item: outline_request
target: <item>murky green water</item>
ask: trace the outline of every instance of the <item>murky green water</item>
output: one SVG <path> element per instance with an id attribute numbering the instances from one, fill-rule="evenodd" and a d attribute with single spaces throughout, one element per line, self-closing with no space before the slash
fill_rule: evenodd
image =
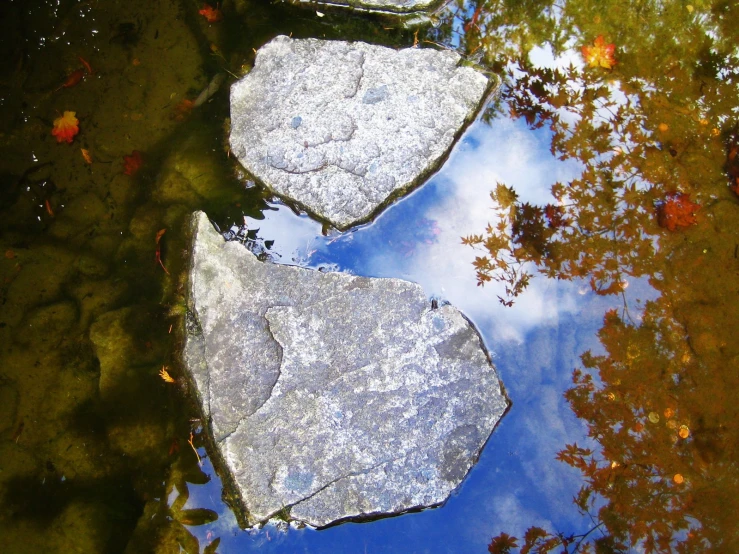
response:
<path id="1" fill-rule="evenodd" d="M 450 5 L 416 35 L 421 46 L 448 45 L 499 74 L 505 84 L 482 120 L 471 127 L 439 173 L 409 198 L 389 208 L 375 223 L 348 233 L 323 235 L 321 226 L 275 202 L 257 186 L 251 186 L 227 151 L 228 84 L 253 62 L 254 50 L 279 33 L 411 46 L 415 35 L 391 20 L 315 11 L 265 2 L 223 2 L 223 20 L 208 24 L 195 1 L 4 1 L 0 7 L 0 518 L 3 552 L 468 552 L 500 551 L 512 543 L 501 532 L 560 551 L 737 551 L 739 353 L 733 334 L 739 288 L 739 130 L 737 126 L 738 8 L 735 2 L 496 2 Z M 250 238 L 276 261 L 413 279 L 433 295 L 451 300 L 477 324 L 515 403 L 462 488 L 441 508 L 365 524 L 347 524 L 326 530 L 238 530 L 203 446 L 202 429 L 177 362 L 187 249 L 184 222 L 193 210 L 204 209 L 224 231 L 248 224 Z M 50 130 L 65 111 L 75 112 L 80 132 L 58 143 Z M 189 106 L 217 73 L 230 75 L 220 91 L 200 107 Z M 176 382 L 162 380 L 163 368 Z"/>

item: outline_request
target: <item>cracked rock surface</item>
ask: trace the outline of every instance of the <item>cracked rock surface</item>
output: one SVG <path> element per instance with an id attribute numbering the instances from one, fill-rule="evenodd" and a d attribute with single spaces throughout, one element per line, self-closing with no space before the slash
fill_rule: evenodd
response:
<path id="1" fill-rule="evenodd" d="M 442 503 L 464 478 L 509 403 L 475 328 L 450 304 L 434 308 L 418 285 L 402 280 L 358 277 L 262 262 L 238 242 L 227 242 L 216 232 L 204 213 L 198 212 L 192 218 L 193 240 L 185 362 L 194 380 L 204 415 L 210 422 L 216 444 L 247 511 L 250 524 L 264 521 L 287 507 L 291 518 L 320 528 L 338 520 L 396 513 Z"/>
<path id="2" fill-rule="evenodd" d="M 342 230 L 368 219 L 391 197 L 406 192 L 437 167 L 466 123 L 474 116 L 488 87 L 488 78 L 473 68 L 459 66 L 460 56 L 453 52 L 414 48 L 399 50 L 356 42 L 297 39 L 278 36 L 259 50 L 252 71 L 231 87 L 231 123 L 230 146 L 242 165 L 277 194 L 296 203 Z"/>

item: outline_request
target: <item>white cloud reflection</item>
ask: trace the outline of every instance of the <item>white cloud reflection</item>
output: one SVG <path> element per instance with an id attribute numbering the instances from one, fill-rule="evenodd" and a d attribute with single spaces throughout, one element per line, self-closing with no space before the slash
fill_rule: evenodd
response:
<path id="1" fill-rule="evenodd" d="M 384 530 L 376 536 L 372 526 L 340 527 L 304 537 L 323 545 L 347 534 L 378 546 L 395 532 L 418 545 L 445 531 L 463 539 L 466 548 L 483 549 L 492 535 L 504 531 L 521 536 L 531 524 L 568 531 L 587 524 L 570 503 L 582 483 L 579 473 L 554 458 L 567 442 L 588 443 L 583 423 L 575 417 L 561 395 L 571 384 L 571 373 L 584 349 L 599 347 L 596 333 L 606 308 L 621 300 L 595 296 L 584 283 L 556 281 L 536 275 L 511 309 L 501 305 L 496 297 L 503 294 L 503 287 L 494 282 L 478 288 L 472 261 L 479 252 L 461 244 L 461 236 L 482 233 L 494 215 L 490 192 L 499 181 L 514 188 L 522 200 L 541 205 L 551 202 L 550 185 L 573 178 L 580 171 L 575 162 L 560 162 L 549 153 L 549 130 L 531 131 L 521 122 L 502 117 L 489 125 L 479 122 L 472 125 L 440 172 L 412 194 L 387 209 L 372 223 L 342 234 L 321 235 L 321 225 L 280 205 L 264 213 L 264 220 L 248 220 L 250 229 L 260 228 L 259 238 L 276 241 L 272 249 L 280 263 L 337 268 L 361 275 L 404 278 L 421 284 L 428 295 L 450 301 L 475 323 L 488 346 L 514 404 L 493 435 L 478 464 L 457 495 L 453 496 L 443 510 L 414 514 L 412 526 L 403 517 L 378 523 L 374 528 Z"/>

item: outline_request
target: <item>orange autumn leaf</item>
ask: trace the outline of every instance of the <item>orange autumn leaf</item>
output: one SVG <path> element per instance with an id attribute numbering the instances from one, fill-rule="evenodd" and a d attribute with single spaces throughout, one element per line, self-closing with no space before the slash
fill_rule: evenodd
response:
<path id="1" fill-rule="evenodd" d="M 81 153 L 83 157 L 83 158 L 87 164 L 92 164 L 92 157 L 88 149 L 81 148 Z"/>
<path id="2" fill-rule="evenodd" d="M 159 373 L 159 375 L 164 382 L 169 383 L 175 383 L 176 381 L 175 379 L 171 377 L 167 370 L 167 366 L 163 366 Z"/>
<path id="3" fill-rule="evenodd" d="M 85 75 L 85 71 L 82 69 L 78 69 L 68 75 L 64 82 L 55 90 L 55 92 L 63 88 L 69 88 L 79 83 Z"/>
<path id="4" fill-rule="evenodd" d="M 76 112 L 69 111 L 65 111 L 62 116 L 54 120 L 53 124 L 53 128 L 51 132 L 56 138 L 58 143 L 65 141 L 68 143 L 72 143 L 74 138 L 79 132 L 79 121 L 75 116 Z"/>
<path id="5" fill-rule="evenodd" d="M 204 3 L 202 9 L 198 13 L 204 17 L 209 23 L 213 23 L 221 20 L 223 16 L 219 8 L 214 8 L 206 3 Z"/>
<path id="6" fill-rule="evenodd" d="M 615 51 L 615 44 L 606 44 L 602 34 L 595 39 L 593 46 L 583 46 L 581 50 L 586 61 L 590 67 L 602 67 L 606 69 L 611 69 L 617 62 L 614 55 Z"/>
<path id="7" fill-rule="evenodd" d="M 697 222 L 695 215 L 700 206 L 690 201 L 689 195 L 684 193 L 671 193 L 666 198 L 657 208 L 658 222 L 660 226 L 672 231 L 693 225 Z"/>
<path id="8" fill-rule="evenodd" d="M 139 170 L 143 162 L 141 154 L 138 150 L 134 150 L 130 155 L 124 157 L 124 168 L 123 173 L 129 176 L 134 176 Z"/>
<path id="9" fill-rule="evenodd" d="M 89 62 L 88 62 L 83 58 L 79 55 L 78 58 L 85 68 L 85 71 L 86 69 L 88 75 L 92 75 L 95 73 L 94 72 Z"/>

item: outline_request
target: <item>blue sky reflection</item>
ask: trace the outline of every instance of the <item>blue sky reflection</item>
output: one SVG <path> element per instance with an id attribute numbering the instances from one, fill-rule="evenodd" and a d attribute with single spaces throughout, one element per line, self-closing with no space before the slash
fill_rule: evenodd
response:
<path id="1" fill-rule="evenodd" d="M 571 500 L 582 484 L 580 474 L 554 458 L 566 443 L 588 444 L 584 425 L 575 417 L 561 395 L 571 384 L 571 371 L 579 365 L 579 355 L 587 349 L 600 352 L 596 335 L 606 309 L 624 307 L 622 298 L 595 296 L 586 282 L 560 282 L 537 275 L 512 308 L 502 306 L 496 297 L 504 291 L 497 282 L 478 288 L 472 263 L 477 252 L 461 243 L 461 236 L 482 232 L 494 215 L 489 192 L 499 180 L 514 188 L 522 200 L 541 205 L 554 201 L 548 189 L 555 182 L 575 178 L 580 170 L 575 162 L 560 162 L 549 153 L 550 136 L 548 130 L 530 131 L 523 122 L 502 118 L 489 125 L 477 121 L 467 131 L 442 169 L 418 190 L 385 211 L 374 222 L 343 234 L 321 235 L 321 225 L 280 205 L 264 214 L 265 220 L 247 220 L 262 240 L 274 240 L 272 251 L 277 262 L 346 271 L 360 275 L 404 278 L 421 284 L 429 296 L 454 303 L 477 326 L 514 404 L 489 441 L 476 467 L 443 508 L 362 524 L 345 524 L 322 531 L 304 530 L 220 533 L 224 551 L 297 552 L 484 552 L 491 537 L 502 531 L 521 534 L 532 524 L 551 529 L 586 530 L 590 521 L 578 514 Z M 627 291 L 632 317 L 640 310 L 633 299 L 653 296 L 645 283 L 633 282 Z"/>

